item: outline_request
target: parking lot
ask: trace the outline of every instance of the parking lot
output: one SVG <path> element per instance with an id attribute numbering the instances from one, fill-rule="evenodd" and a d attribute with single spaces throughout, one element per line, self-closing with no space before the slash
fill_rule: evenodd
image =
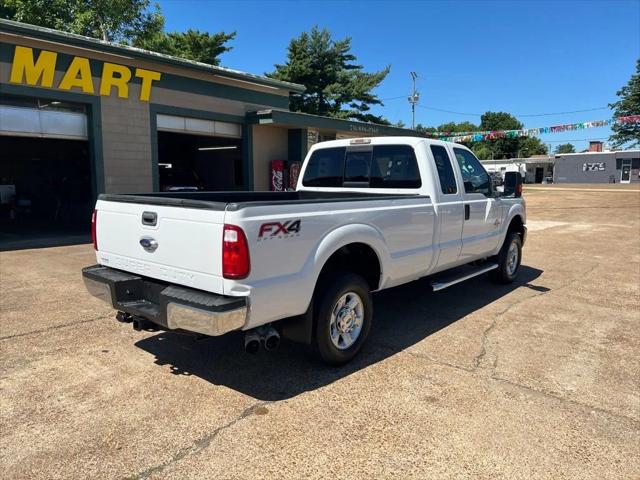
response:
<path id="1" fill-rule="evenodd" d="M 4 478 L 382 478 L 640 478 L 640 189 L 629 187 L 525 187 L 529 230 L 522 269 L 515 285 L 498 286 L 481 277 L 437 293 L 429 293 L 427 280 L 375 294 L 374 328 L 364 351 L 352 364 L 338 369 L 325 367 L 296 345 L 284 343 L 276 353 L 244 354 L 240 334 L 202 340 L 166 333 L 141 333 L 115 321 L 113 311 L 84 291 L 79 269 L 96 261 L 90 244 L 0 253 L 0 415 L 1 419 L 0 468 Z"/>

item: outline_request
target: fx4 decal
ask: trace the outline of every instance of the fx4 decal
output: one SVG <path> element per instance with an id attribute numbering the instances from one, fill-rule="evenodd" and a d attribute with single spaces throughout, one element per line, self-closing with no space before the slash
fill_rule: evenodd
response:
<path id="1" fill-rule="evenodd" d="M 288 238 L 293 236 L 297 236 L 300 234 L 301 226 L 301 219 L 291 220 L 284 222 L 267 222 L 260 225 L 258 237 L 258 241 L 279 238 Z"/>

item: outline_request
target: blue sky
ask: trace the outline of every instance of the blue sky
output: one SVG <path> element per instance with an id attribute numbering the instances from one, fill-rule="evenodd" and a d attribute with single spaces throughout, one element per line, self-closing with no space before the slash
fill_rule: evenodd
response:
<path id="1" fill-rule="evenodd" d="M 273 64 L 285 62 L 288 40 L 316 25 L 329 28 L 335 38 L 352 37 L 352 50 L 368 71 L 391 65 L 391 72 L 377 91 L 380 98 L 404 97 L 386 101 L 384 106 L 374 110 L 394 122 L 401 120 L 410 126 L 411 114 L 406 97 L 411 87 L 409 71 L 419 72 L 417 87 L 421 95 L 421 106 L 416 109 L 416 122 L 433 127 L 445 122 L 469 120 L 479 124 L 479 116 L 432 111 L 429 107 L 464 113 L 482 113 L 489 110 L 513 112 L 528 128 L 610 118 L 610 110 L 530 117 L 518 116 L 600 108 L 615 100 L 615 92 L 628 81 L 640 56 L 640 1 L 473 1 L 451 2 L 419 1 L 252 1 L 160 0 L 168 31 L 193 28 L 215 32 L 223 30 L 238 32 L 231 51 L 222 56 L 222 65 L 257 74 L 273 70 Z M 579 148 L 584 148 L 588 139 L 606 139 L 611 132 L 607 127 L 541 136 L 542 140 L 554 147 L 560 142 L 570 140 Z"/>

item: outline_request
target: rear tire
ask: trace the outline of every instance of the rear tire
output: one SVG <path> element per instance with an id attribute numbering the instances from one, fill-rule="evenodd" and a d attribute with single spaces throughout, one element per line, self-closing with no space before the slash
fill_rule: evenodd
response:
<path id="1" fill-rule="evenodd" d="M 320 358 L 326 363 L 332 365 L 340 365 L 346 363 L 356 356 L 366 339 L 371 327 L 373 311 L 373 305 L 369 285 L 361 276 L 351 273 L 332 274 L 330 279 L 326 278 L 318 293 L 314 309 L 315 339 L 315 345 Z"/>
<path id="2" fill-rule="evenodd" d="M 506 238 L 504 243 L 497 257 L 498 264 L 498 268 L 490 272 L 491 279 L 495 282 L 505 284 L 512 283 L 516 277 L 521 263 L 522 255 L 522 243 L 520 235 L 516 233 L 509 233 Z"/>

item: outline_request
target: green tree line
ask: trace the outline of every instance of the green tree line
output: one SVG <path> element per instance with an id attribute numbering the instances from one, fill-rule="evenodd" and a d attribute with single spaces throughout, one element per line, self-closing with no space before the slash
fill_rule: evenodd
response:
<path id="1" fill-rule="evenodd" d="M 461 142 L 471 149 L 481 159 L 497 159 L 517 157 L 526 158 L 534 155 L 547 154 L 547 148 L 537 137 L 518 137 L 516 138 L 499 138 L 492 140 L 486 140 L 474 142 Z M 463 132 L 509 130 L 518 130 L 523 128 L 523 124 L 512 115 L 505 112 L 486 112 L 481 117 L 479 125 L 467 121 L 459 123 L 451 122 L 443 124 L 437 127 L 425 127 L 419 124 L 415 127 L 417 131 L 428 133 L 437 132 Z"/>

